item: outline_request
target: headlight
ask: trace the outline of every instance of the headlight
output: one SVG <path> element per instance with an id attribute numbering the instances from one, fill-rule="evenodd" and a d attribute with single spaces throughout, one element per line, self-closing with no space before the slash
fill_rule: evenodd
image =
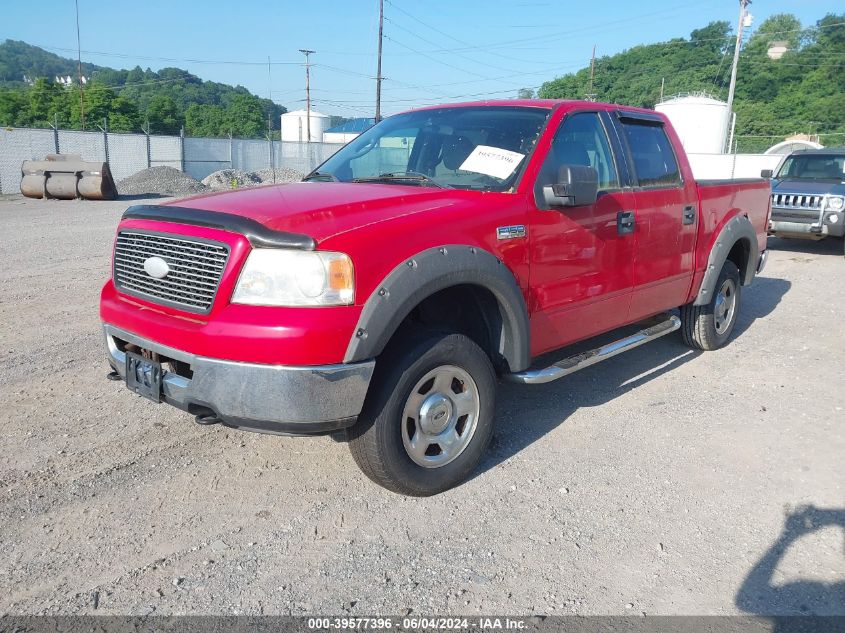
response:
<path id="1" fill-rule="evenodd" d="M 834 211 L 839 211 L 845 208 L 845 199 L 841 196 L 832 196 L 827 199 L 827 209 Z"/>
<path id="2" fill-rule="evenodd" d="M 317 306 L 348 305 L 354 302 L 354 278 L 352 262 L 348 256 L 341 253 L 276 249 L 254 249 L 250 253 L 241 273 L 232 298 L 233 303 L 272 306 Z"/>

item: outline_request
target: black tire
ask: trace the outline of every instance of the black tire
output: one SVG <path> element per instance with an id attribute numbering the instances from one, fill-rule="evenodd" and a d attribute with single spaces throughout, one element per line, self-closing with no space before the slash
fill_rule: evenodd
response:
<path id="1" fill-rule="evenodd" d="M 682 333 L 685 343 L 694 349 L 712 351 L 721 348 L 728 342 L 735 326 L 741 303 L 741 291 L 740 274 L 736 265 L 728 259 L 723 266 L 716 283 L 710 303 L 700 306 L 689 304 L 681 307 Z M 726 286 L 732 290 L 733 307 L 727 319 L 721 313 L 720 295 L 724 301 L 723 290 Z"/>
<path id="2" fill-rule="evenodd" d="M 396 493 L 413 496 L 430 496 L 447 490 L 465 481 L 479 463 L 492 437 L 495 400 L 496 376 L 489 358 L 477 344 L 460 333 L 422 331 L 410 335 L 397 337 L 378 359 L 364 408 L 356 424 L 346 431 L 350 450 L 358 466 L 374 482 Z M 435 442 L 427 446 L 423 454 L 416 450 L 416 457 L 411 457 L 411 440 L 418 438 L 413 445 L 419 447 L 437 436 L 424 433 L 424 423 L 436 426 L 445 422 L 444 417 L 451 421 L 442 431 L 444 439 L 448 434 L 453 448 L 445 449 Z M 448 459 L 452 460 L 438 466 L 423 466 L 413 460 Z M 414 402 L 422 402 L 418 417 L 406 418 L 407 408 L 416 410 Z M 463 404 L 447 404 L 449 389 Z M 459 415 L 470 399 L 474 413 Z M 435 379 L 440 385 L 448 380 L 449 388 L 445 390 L 435 388 Z M 430 406 L 434 401 L 440 409 Z"/>

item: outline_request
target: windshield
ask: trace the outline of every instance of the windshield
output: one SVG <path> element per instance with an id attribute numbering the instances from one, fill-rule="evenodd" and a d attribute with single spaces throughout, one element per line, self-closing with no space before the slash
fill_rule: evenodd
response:
<path id="1" fill-rule="evenodd" d="M 512 186 L 534 147 L 550 111 L 543 108 L 498 106 L 444 108 L 411 112 L 387 118 L 345 146 L 308 176 L 307 180 L 322 179 L 349 182 L 373 182 L 498 191 L 505 191 Z"/>
<path id="2" fill-rule="evenodd" d="M 791 155 L 787 157 L 778 173 L 777 178 L 782 179 L 825 180 L 845 181 L 845 153 L 840 155 L 824 154 Z"/>

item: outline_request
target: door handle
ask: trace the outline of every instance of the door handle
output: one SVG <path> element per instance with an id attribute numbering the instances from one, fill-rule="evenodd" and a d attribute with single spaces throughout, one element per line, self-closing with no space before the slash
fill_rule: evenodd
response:
<path id="1" fill-rule="evenodd" d="M 617 231 L 618 235 L 622 235 L 633 234 L 635 227 L 635 215 L 634 211 L 619 211 L 617 214 Z"/>
<path id="2" fill-rule="evenodd" d="M 683 208 L 682 223 L 685 225 L 690 225 L 695 223 L 696 207 L 695 205 L 688 205 Z"/>

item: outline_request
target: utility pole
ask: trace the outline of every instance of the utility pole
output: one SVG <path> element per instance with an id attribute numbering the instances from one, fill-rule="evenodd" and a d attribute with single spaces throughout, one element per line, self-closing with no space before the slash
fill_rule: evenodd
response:
<path id="1" fill-rule="evenodd" d="M 268 97 L 270 104 L 268 107 L 268 130 L 267 134 L 268 140 L 269 157 L 270 167 L 272 171 L 273 179 L 273 183 L 276 184 L 276 176 L 274 154 L 274 142 L 272 136 L 272 86 L 271 63 L 270 56 L 268 56 Z M 232 143 L 230 134 L 230 165 L 231 163 L 231 149 Z"/>
<path id="2" fill-rule="evenodd" d="M 76 23 L 78 52 L 78 77 L 80 100 L 80 113 L 81 125 L 83 132 L 85 129 L 84 102 L 84 93 L 82 81 L 81 50 L 79 20 L 78 0 L 75 0 L 76 14 Z"/>
<path id="3" fill-rule="evenodd" d="M 382 75 L 382 55 L 383 33 L 384 9 L 384 0 L 380 0 L 379 11 L 378 53 L 377 60 L 376 93 L 375 124 L 381 120 L 381 86 L 383 78 Z"/>
<path id="4" fill-rule="evenodd" d="M 307 143 L 311 142 L 310 124 L 311 112 L 310 89 L 310 65 L 309 58 L 310 54 L 313 54 L 317 51 L 305 49 L 298 49 L 305 55 L 306 61 L 305 65 L 306 69 L 306 109 L 307 113 L 306 126 Z"/>
<path id="5" fill-rule="evenodd" d="M 738 64 L 742 41 L 743 30 L 746 17 L 747 6 L 751 4 L 751 0 L 739 0 L 740 8 L 736 39 L 728 97 L 725 124 L 725 141 L 729 143 L 727 133 L 731 124 L 732 110 L 734 98 Z M 731 149 L 729 145 L 725 145 L 725 153 L 729 153 Z"/>
<path id="6" fill-rule="evenodd" d="M 586 101 L 595 101 L 595 94 L 593 91 L 594 76 L 595 62 L 595 56 L 596 46 L 594 45 L 592 53 L 590 68 L 590 76 L 588 93 L 585 95 Z"/>
<path id="7" fill-rule="evenodd" d="M 661 83 L 660 98 L 660 102 L 662 103 L 664 99 L 665 81 L 665 77 L 663 77 Z"/>

